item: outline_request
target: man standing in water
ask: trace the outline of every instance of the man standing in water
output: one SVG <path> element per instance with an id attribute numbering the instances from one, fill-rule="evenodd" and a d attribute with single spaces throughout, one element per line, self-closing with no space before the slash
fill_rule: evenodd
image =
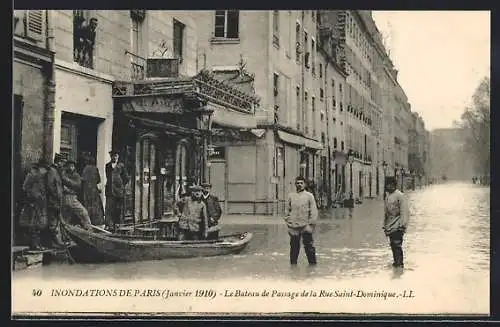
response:
<path id="1" fill-rule="evenodd" d="M 313 234 L 318 213 L 315 199 L 312 193 L 305 190 L 306 182 L 304 178 L 300 176 L 295 179 L 296 192 L 289 193 L 288 200 L 288 206 L 285 221 L 288 227 L 288 232 L 290 236 L 290 264 L 296 266 L 300 250 L 300 243 L 301 237 L 309 264 L 310 265 L 316 265 L 316 257 L 315 248 L 313 242 Z"/>
<path id="2" fill-rule="evenodd" d="M 403 259 L 403 248 L 402 250 L 403 237 L 405 233 L 409 219 L 409 209 L 406 197 L 396 186 L 396 180 L 393 176 L 386 179 L 386 190 L 388 194 L 385 199 L 385 211 L 384 224 L 383 228 L 385 235 L 389 237 L 391 249 L 393 254 L 393 267 L 398 268 L 404 268 Z"/>

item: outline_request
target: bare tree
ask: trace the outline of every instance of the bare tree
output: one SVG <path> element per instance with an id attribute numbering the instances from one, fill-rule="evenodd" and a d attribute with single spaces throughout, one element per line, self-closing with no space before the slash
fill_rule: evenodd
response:
<path id="1" fill-rule="evenodd" d="M 484 175 L 489 175 L 490 167 L 490 78 L 485 76 L 476 89 L 472 98 L 472 104 L 465 109 L 458 124 L 464 131 L 465 136 L 464 145 L 465 155 L 471 156 L 475 165 L 475 169 L 476 173 Z"/>

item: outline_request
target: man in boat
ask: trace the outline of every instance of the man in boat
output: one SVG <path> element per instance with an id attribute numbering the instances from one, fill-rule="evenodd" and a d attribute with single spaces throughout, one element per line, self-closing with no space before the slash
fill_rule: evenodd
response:
<path id="1" fill-rule="evenodd" d="M 310 265 L 316 265 L 316 253 L 313 241 L 313 234 L 318 214 L 316 202 L 313 194 L 305 190 L 306 182 L 304 177 L 300 176 L 295 179 L 296 192 L 289 193 L 288 200 L 288 206 L 285 221 L 288 227 L 288 231 L 290 238 L 290 264 L 296 266 L 300 250 L 300 245 L 301 237 L 309 264 Z"/>
<path id="2" fill-rule="evenodd" d="M 396 181 L 395 177 L 386 177 L 386 187 L 387 195 L 385 201 L 385 213 L 383 230 L 390 241 L 390 245 L 393 255 L 393 267 L 398 268 L 404 268 L 403 259 L 403 251 L 402 249 L 403 237 L 405 233 L 409 219 L 409 209 L 406 197 L 396 186 Z"/>
<path id="3" fill-rule="evenodd" d="M 119 153 L 115 149 L 109 152 L 112 160 L 105 165 L 106 184 L 105 189 L 106 203 L 105 218 L 108 229 L 111 229 L 121 222 L 125 192 L 125 187 L 129 181 L 129 177 L 126 169 L 123 163 L 119 162 Z"/>
<path id="4" fill-rule="evenodd" d="M 61 174 L 63 168 L 65 164 L 66 159 L 62 154 L 55 153 L 53 164 L 49 168 L 47 175 L 47 205 L 48 223 L 49 232 L 52 243 L 52 247 L 61 247 L 63 243 L 60 237 L 59 224 L 61 216 L 61 209 L 63 198 L 63 188 Z"/>
<path id="5" fill-rule="evenodd" d="M 222 214 L 222 211 L 219 203 L 219 199 L 215 194 L 211 194 L 211 190 L 212 186 L 210 183 L 204 183 L 201 185 L 203 188 L 203 200 L 205 204 L 207 209 L 208 219 L 208 225 L 203 227 L 207 229 L 207 239 L 217 239 L 219 235 L 220 226 L 218 224 Z"/>
<path id="6" fill-rule="evenodd" d="M 207 235 L 207 231 L 200 228 L 208 225 L 208 218 L 207 209 L 202 197 L 203 187 L 195 185 L 190 188 L 191 195 L 184 202 L 182 211 L 180 215 L 179 224 L 179 240 L 195 240 L 206 239 Z"/>
<path id="7" fill-rule="evenodd" d="M 61 178 L 63 187 L 63 200 L 62 211 L 69 216 L 70 219 L 74 217 L 78 219 L 79 223 L 88 230 L 92 229 L 90 218 L 88 212 L 78 199 L 78 195 L 81 189 L 81 177 L 76 171 L 76 163 L 69 159 L 66 163 L 65 168 L 62 172 Z"/>

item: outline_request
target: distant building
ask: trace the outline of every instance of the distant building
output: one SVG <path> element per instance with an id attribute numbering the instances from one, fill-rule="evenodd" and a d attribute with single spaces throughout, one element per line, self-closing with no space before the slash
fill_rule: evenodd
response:
<path id="1" fill-rule="evenodd" d="M 431 147 L 430 155 L 432 162 L 431 175 L 438 180 L 445 176 L 447 180 L 470 180 L 474 173 L 471 157 L 464 152 L 463 143 L 464 145 L 465 136 L 462 130 L 458 128 L 444 128 L 431 131 Z"/>

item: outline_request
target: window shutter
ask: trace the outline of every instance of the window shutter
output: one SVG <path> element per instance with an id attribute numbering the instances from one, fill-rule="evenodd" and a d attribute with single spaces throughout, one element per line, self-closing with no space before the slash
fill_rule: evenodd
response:
<path id="1" fill-rule="evenodd" d="M 26 15 L 26 23 L 27 37 L 31 38 L 38 41 L 42 41 L 44 36 L 45 29 L 44 18 L 44 10 L 27 10 Z"/>

